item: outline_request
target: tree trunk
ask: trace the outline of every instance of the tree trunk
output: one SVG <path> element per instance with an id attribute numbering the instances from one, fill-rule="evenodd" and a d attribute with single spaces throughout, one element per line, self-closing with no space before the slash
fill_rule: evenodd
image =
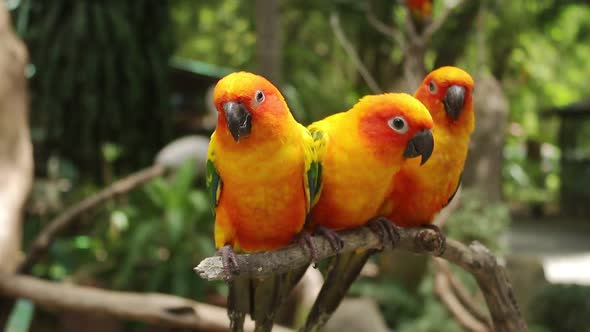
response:
<path id="1" fill-rule="evenodd" d="M 0 81 L 0 272 L 13 272 L 21 257 L 21 216 L 23 207 L 31 185 L 33 160 L 27 117 L 27 84 L 25 76 L 25 66 L 27 62 L 27 51 L 22 42 L 17 38 L 12 29 L 9 14 L 3 2 L 0 5 L 0 77 L 3 77 Z"/>
<path id="2" fill-rule="evenodd" d="M 507 99 L 498 80 L 488 75 L 475 78 L 474 104 L 476 115 L 476 128 L 471 138 L 471 142 L 463 176 L 463 185 L 470 188 L 474 188 L 483 193 L 489 202 L 499 202 L 502 197 L 502 183 L 501 179 L 504 141 L 504 135 L 509 107 Z"/>
<path id="3" fill-rule="evenodd" d="M 281 49 L 282 51 L 280 36 L 280 9 L 278 0 L 256 0 L 256 8 L 257 60 L 258 72 L 270 80 L 273 84 L 278 85 L 281 83 Z"/>

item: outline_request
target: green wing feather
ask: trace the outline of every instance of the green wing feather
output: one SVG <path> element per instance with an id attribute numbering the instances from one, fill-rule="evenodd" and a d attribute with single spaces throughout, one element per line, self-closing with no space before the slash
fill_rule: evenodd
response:
<path id="1" fill-rule="evenodd" d="M 206 166 L 206 184 L 207 190 L 211 198 L 213 212 L 215 213 L 215 207 L 217 206 L 221 192 L 222 186 L 223 185 L 219 174 L 216 169 L 214 164 L 215 160 L 214 138 L 215 132 L 211 137 L 208 152 Z"/>
<path id="2" fill-rule="evenodd" d="M 321 165 L 319 162 L 315 148 L 315 143 L 311 133 L 304 127 L 300 125 L 303 137 L 304 159 L 305 165 L 304 178 L 304 182 L 306 198 L 306 209 L 308 213 L 320 197 L 321 190 Z"/>
<path id="3" fill-rule="evenodd" d="M 309 128 L 309 133 L 311 137 L 311 145 L 314 158 L 310 166 L 308 178 L 310 182 L 310 186 L 313 190 L 310 199 L 311 207 L 315 206 L 321 194 L 322 188 L 322 161 L 326 151 L 327 140 L 327 136 L 322 129 L 312 124 Z"/>

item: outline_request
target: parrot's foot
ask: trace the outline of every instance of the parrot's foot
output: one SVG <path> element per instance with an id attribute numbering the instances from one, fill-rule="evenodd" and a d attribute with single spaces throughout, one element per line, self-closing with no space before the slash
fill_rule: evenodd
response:
<path id="1" fill-rule="evenodd" d="M 297 235 L 296 240 L 297 244 L 305 251 L 309 252 L 311 262 L 314 268 L 317 268 L 318 256 L 318 252 L 312 237 L 310 233 L 305 231 L 303 231 Z"/>
<path id="2" fill-rule="evenodd" d="M 325 227 L 321 226 L 317 226 L 315 230 L 317 234 L 324 236 L 329 242 L 332 248 L 338 253 L 342 250 L 344 246 L 344 242 L 341 237 L 337 232 Z"/>
<path id="3" fill-rule="evenodd" d="M 389 242 L 394 247 L 398 243 L 400 239 L 400 235 L 396 228 L 394 224 L 386 218 L 382 217 L 377 217 L 369 220 L 368 225 L 371 230 L 379 236 L 382 244 L 382 249 L 386 247 Z"/>
<path id="4" fill-rule="evenodd" d="M 221 256 L 224 270 L 227 280 L 232 279 L 232 276 L 238 275 L 240 271 L 239 266 L 237 262 L 236 255 L 231 245 L 225 245 L 217 251 L 217 255 Z"/>
<path id="5" fill-rule="evenodd" d="M 419 231 L 416 237 L 417 244 L 434 255 L 437 256 L 442 256 L 446 249 L 446 238 L 442 232 L 439 227 L 433 224 L 424 224 L 420 226 L 424 229 Z"/>

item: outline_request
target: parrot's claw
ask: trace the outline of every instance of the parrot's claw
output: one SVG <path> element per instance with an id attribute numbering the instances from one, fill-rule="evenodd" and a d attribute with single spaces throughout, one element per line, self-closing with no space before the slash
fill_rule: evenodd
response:
<path id="1" fill-rule="evenodd" d="M 394 247 L 398 243 L 400 239 L 400 235 L 395 226 L 392 222 L 387 219 L 383 217 L 377 217 L 369 220 L 368 225 L 371 230 L 379 236 L 382 244 L 382 249 L 385 248 L 388 242 Z"/>
<path id="2" fill-rule="evenodd" d="M 344 241 L 343 241 L 341 236 L 336 232 L 328 228 L 321 226 L 317 226 L 315 230 L 317 234 L 324 236 L 329 242 L 332 248 L 338 253 L 343 249 L 344 245 Z"/>
<path id="3" fill-rule="evenodd" d="M 217 255 L 221 256 L 224 270 L 226 277 L 229 281 L 234 276 L 239 274 L 240 270 L 239 266 L 237 262 L 236 255 L 231 245 L 226 245 L 218 250 Z"/>
<path id="4" fill-rule="evenodd" d="M 418 232 L 416 240 L 420 246 L 431 253 L 436 256 L 442 256 L 446 249 L 446 238 L 442 232 L 439 227 L 433 224 L 424 224 L 420 226 L 424 229 Z M 434 231 L 434 236 L 432 233 L 426 230 L 430 230 Z"/>
<path id="5" fill-rule="evenodd" d="M 310 256 L 311 262 L 314 268 L 317 268 L 318 256 L 317 248 L 316 247 L 312 237 L 311 234 L 305 231 L 302 231 L 302 232 L 298 234 L 296 240 L 298 244 L 304 251 L 308 251 Z"/>

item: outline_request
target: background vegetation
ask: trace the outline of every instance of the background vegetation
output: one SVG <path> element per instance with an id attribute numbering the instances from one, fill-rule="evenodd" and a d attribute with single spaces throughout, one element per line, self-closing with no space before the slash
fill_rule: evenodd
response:
<path id="1" fill-rule="evenodd" d="M 335 35 L 329 17 L 338 13 L 342 30 L 381 89 L 413 91 L 403 76 L 407 58 L 399 45 L 376 30 L 368 21 L 365 9 L 369 1 L 379 20 L 402 32 L 407 15 L 399 2 L 383 0 L 281 1 L 278 12 L 264 6 L 265 1 L 211 0 L 124 1 L 120 2 L 23 0 L 9 1 L 16 29 L 29 47 L 31 58 L 27 73 L 30 78 L 32 135 L 35 145 L 36 181 L 25 224 L 25 240 L 30 241 L 50 218 L 66 206 L 133 171 L 151 164 L 157 151 L 182 133 L 175 128 L 170 77 L 172 57 L 181 57 L 232 69 L 269 73 L 280 86 L 298 120 L 307 123 L 343 110 L 371 91 Z M 484 189 L 473 187 L 473 193 L 449 222 L 451 235 L 462 240 L 478 239 L 496 249 L 507 250 L 498 240 L 509 226 L 509 211 L 529 213 L 540 203 L 545 213 L 557 205 L 561 178 L 557 118 L 540 116 L 542 111 L 580 101 L 590 94 L 590 61 L 590 8 L 585 1 L 544 0 L 540 1 L 483 0 L 469 1 L 454 9 L 441 29 L 434 33 L 424 56 L 426 70 L 449 64 L 461 66 L 478 78 L 490 77 L 501 86 L 500 95 L 508 101 L 507 123 L 500 123 L 494 135 L 502 138 L 501 185 L 502 202 L 487 204 Z M 186 164 L 174 175 L 157 179 L 126 197 L 114 200 L 55 241 L 48 254 L 32 270 L 33 275 L 122 290 L 159 291 L 218 304 L 225 291 L 224 284 L 207 283 L 195 276 L 190 268 L 213 252 L 212 219 L 202 177 L 192 164 Z M 428 272 L 413 291 L 383 276 L 364 280 L 355 287 L 354 294 L 373 296 L 379 302 L 389 326 L 399 331 L 446 331 L 460 330 L 432 294 L 431 276 Z M 279 48 L 269 51 L 278 53 L 278 68 L 265 68 L 260 47 L 265 37 L 257 29 L 261 16 L 277 23 Z M 568 330 L 548 307 L 540 305 L 534 311 L 535 328 L 558 331 L 580 331 L 584 322 L 568 319 Z M 581 156 L 590 157 L 590 135 L 585 136 L 577 150 Z M 434 0 L 434 19 L 444 11 L 445 1 Z M 548 290 L 539 295 L 544 299 L 559 298 L 561 291 Z M 432 19 L 413 18 L 420 29 Z M 476 84 L 476 95 L 485 96 L 490 92 Z M 197 115 L 207 112 L 197 108 Z"/>

